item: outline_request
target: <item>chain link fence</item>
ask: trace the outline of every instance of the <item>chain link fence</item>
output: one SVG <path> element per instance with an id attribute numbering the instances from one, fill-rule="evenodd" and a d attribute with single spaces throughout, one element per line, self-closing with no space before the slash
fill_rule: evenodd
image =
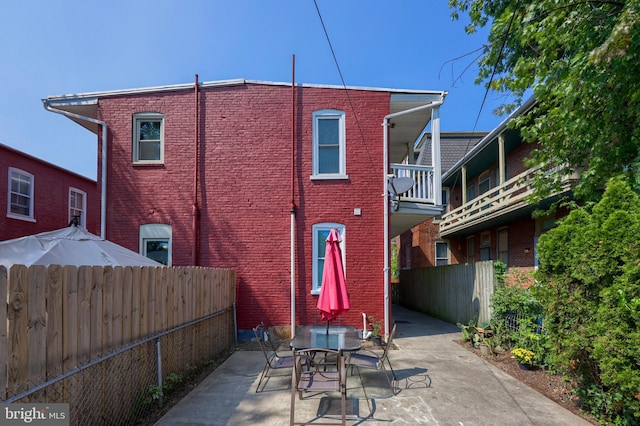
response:
<path id="1" fill-rule="evenodd" d="M 504 319 L 505 329 L 510 332 L 521 332 L 524 324 L 528 327 L 529 331 L 535 334 L 541 334 L 544 332 L 543 327 L 543 316 L 535 316 L 535 323 L 532 327 L 532 318 L 523 314 L 522 312 L 518 311 L 512 311 L 507 314 Z"/>
<path id="2" fill-rule="evenodd" d="M 70 425 L 134 425 L 162 403 L 163 392 L 197 367 L 232 345 L 235 340 L 234 314 L 231 308 L 191 322 L 132 344 L 53 378 L 41 378 L 45 381 L 3 402 L 12 403 L 70 403 Z"/>

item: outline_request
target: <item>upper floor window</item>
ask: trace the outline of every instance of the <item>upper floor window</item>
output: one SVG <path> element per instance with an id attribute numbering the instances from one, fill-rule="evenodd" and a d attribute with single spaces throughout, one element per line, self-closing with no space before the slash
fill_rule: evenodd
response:
<path id="1" fill-rule="evenodd" d="M 324 262 L 326 250 L 326 240 L 332 228 L 337 229 L 342 241 L 340 244 L 343 260 L 343 265 L 345 265 L 345 225 L 334 223 L 322 223 L 318 224 L 314 224 L 312 228 L 313 236 L 313 260 L 312 271 L 313 277 L 311 294 L 319 294 L 322 283 L 322 279 L 324 267 Z"/>
<path id="2" fill-rule="evenodd" d="M 491 175 L 487 174 L 481 177 L 478 182 L 478 189 L 479 195 L 483 194 L 491 189 L 491 185 L 490 176 Z"/>
<path id="3" fill-rule="evenodd" d="M 8 184 L 9 190 L 8 205 L 7 216 L 20 219 L 34 220 L 34 175 L 15 168 L 9 168 Z"/>
<path id="4" fill-rule="evenodd" d="M 449 188 L 443 187 L 442 190 L 442 204 L 444 208 L 443 213 L 449 212 L 450 208 L 449 203 L 450 196 L 450 192 Z"/>
<path id="5" fill-rule="evenodd" d="M 345 136 L 345 112 L 337 110 L 321 110 L 313 112 L 313 167 L 312 178 L 331 179 L 346 179 L 346 159 Z"/>
<path id="6" fill-rule="evenodd" d="M 487 193 L 491 188 L 491 184 L 490 175 L 487 173 L 480 177 L 478 184 L 478 191 L 480 195 Z M 488 197 L 481 202 L 483 211 L 491 206 L 487 201 Z M 489 193 L 489 197 L 491 196 Z"/>
<path id="7" fill-rule="evenodd" d="M 476 197 L 475 192 L 475 185 L 473 181 L 468 181 L 466 187 L 466 202 L 470 202 L 472 200 Z"/>
<path id="8" fill-rule="evenodd" d="M 168 266 L 172 266 L 172 226 L 164 224 L 146 224 L 140 226 L 140 253 L 145 256 L 151 259 Z"/>
<path id="9" fill-rule="evenodd" d="M 75 222 L 79 226 L 86 228 L 86 193 L 82 191 L 75 188 L 69 188 L 69 223 Z"/>
<path id="10" fill-rule="evenodd" d="M 140 113 L 133 116 L 133 163 L 160 164 L 164 162 L 164 118 L 162 114 L 154 113 Z"/>

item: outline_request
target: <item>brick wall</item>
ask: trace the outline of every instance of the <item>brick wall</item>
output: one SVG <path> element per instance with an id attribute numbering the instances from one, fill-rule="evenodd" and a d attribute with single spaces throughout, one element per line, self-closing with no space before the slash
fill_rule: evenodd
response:
<path id="1" fill-rule="evenodd" d="M 290 323 L 290 211 L 292 176 L 291 88 L 284 86 L 246 84 L 235 86 L 203 88 L 200 93 L 200 149 L 198 155 L 198 195 L 199 217 L 197 258 L 200 265 L 233 268 L 238 271 L 237 299 L 239 329 L 247 329 L 264 320 L 267 325 L 286 325 Z M 382 92 L 351 91 L 348 98 L 344 90 L 313 88 L 297 88 L 294 176 L 296 215 L 296 305 L 299 323 L 311 323 L 316 317 L 317 296 L 310 294 L 312 283 L 312 224 L 323 222 L 337 222 L 346 225 L 346 274 L 352 309 L 341 322 L 362 326 L 361 311 L 383 318 L 383 199 L 380 195 L 382 160 L 382 118 L 389 113 L 389 94 Z M 193 90 L 100 99 L 100 118 L 109 124 L 109 174 L 107 238 L 137 251 L 140 224 L 163 223 L 173 226 L 173 265 L 190 265 L 195 242 L 192 227 L 193 184 L 195 169 L 195 98 Z M 312 180 L 312 111 L 328 108 L 342 110 L 346 112 L 347 180 Z M 165 116 L 165 162 L 159 166 L 132 166 L 132 115 L 137 112 L 159 112 Z M 361 216 L 354 215 L 354 208 L 361 208 Z"/>
<path id="2" fill-rule="evenodd" d="M 0 240 L 6 240 L 53 230 L 66 227 L 69 223 L 69 188 L 73 187 L 87 193 L 87 231 L 99 234 L 100 203 L 97 182 L 84 177 L 4 145 L 0 145 L 0 208 L 4 209 L 0 217 Z M 7 216 L 8 208 L 9 182 L 8 168 L 17 168 L 34 176 L 34 221 L 13 218 Z"/>
<path id="3" fill-rule="evenodd" d="M 531 144 L 527 143 L 523 143 L 508 154 L 506 166 L 507 168 L 507 179 L 514 177 L 523 172 L 529 169 L 524 163 L 525 159 L 529 156 L 533 149 L 538 146 Z"/>

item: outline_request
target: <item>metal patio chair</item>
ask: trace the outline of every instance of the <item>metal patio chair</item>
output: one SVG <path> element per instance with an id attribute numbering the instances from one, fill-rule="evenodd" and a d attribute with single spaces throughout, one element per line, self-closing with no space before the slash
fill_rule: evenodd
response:
<path id="1" fill-rule="evenodd" d="M 353 374 L 353 367 L 358 368 L 358 375 L 359 373 L 359 368 L 365 368 L 383 371 L 391 389 L 392 394 L 395 395 L 395 384 L 397 380 L 395 373 L 388 357 L 388 353 L 392 345 L 392 343 L 396 330 L 396 324 L 394 323 L 386 345 L 382 354 L 377 353 L 366 349 L 362 349 L 352 354 L 347 362 L 347 366 L 351 368 Z M 391 373 L 392 380 L 385 366 L 385 361 L 388 366 Z"/>
<path id="2" fill-rule="evenodd" d="M 252 329 L 265 358 L 265 364 L 255 391 L 256 393 L 260 391 L 260 387 L 263 381 L 269 377 L 271 377 L 269 374 L 271 370 L 288 369 L 293 368 L 293 357 L 288 350 L 286 355 L 284 355 L 284 351 L 278 351 L 278 347 L 273 344 L 272 339 L 268 338 L 269 334 L 263 323 Z"/>
<path id="3" fill-rule="evenodd" d="M 313 392 L 321 393 L 326 392 L 340 392 L 341 402 L 341 425 L 346 425 L 346 372 L 345 357 L 339 351 L 315 348 L 315 349 L 293 350 L 294 364 L 292 375 L 290 419 L 290 426 L 306 424 L 310 422 L 295 422 L 295 408 L 296 394 L 301 401 L 304 393 Z M 322 423 L 314 420 L 312 424 L 334 425 L 339 423 Z M 311 365 L 311 369 L 306 369 L 305 365 Z"/>

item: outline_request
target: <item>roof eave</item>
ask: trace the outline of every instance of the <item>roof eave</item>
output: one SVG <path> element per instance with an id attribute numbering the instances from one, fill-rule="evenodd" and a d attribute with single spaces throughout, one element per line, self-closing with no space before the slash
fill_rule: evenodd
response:
<path id="1" fill-rule="evenodd" d="M 535 104 L 536 100 L 535 96 L 532 96 L 514 111 L 495 128 L 491 131 L 479 142 L 462 158 L 444 174 L 443 173 L 442 180 L 443 182 L 450 178 L 454 174 L 460 171 L 461 167 L 480 152 L 504 131 L 511 120 L 516 117 L 525 113 Z"/>

